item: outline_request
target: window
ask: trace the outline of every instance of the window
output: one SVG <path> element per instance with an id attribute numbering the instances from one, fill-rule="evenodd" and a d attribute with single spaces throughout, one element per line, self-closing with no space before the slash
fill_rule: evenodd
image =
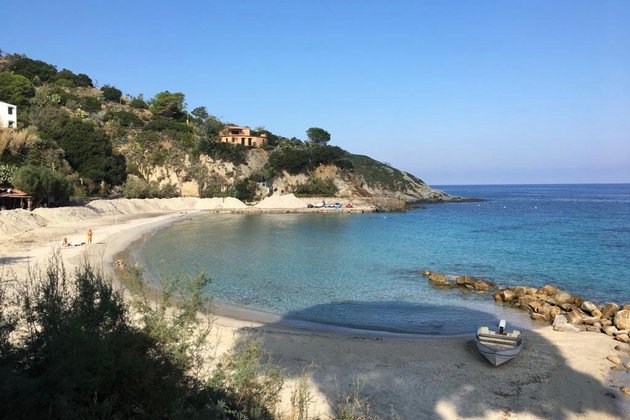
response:
<path id="1" fill-rule="evenodd" d="M 9 129 L 11 127 L 13 127 L 14 123 L 14 121 L 8 121 L 8 125 Z"/>
<path id="2" fill-rule="evenodd" d="M 248 146 L 252 146 L 252 139 L 250 138 L 248 138 Z"/>
<path id="3" fill-rule="evenodd" d="M 245 138 L 241 138 L 241 145 L 245 145 Z"/>
<path id="4" fill-rule="evenodd" d="M 13 111 L 14 107 L 8 107 L 8 115 L 13 115 Z"/>

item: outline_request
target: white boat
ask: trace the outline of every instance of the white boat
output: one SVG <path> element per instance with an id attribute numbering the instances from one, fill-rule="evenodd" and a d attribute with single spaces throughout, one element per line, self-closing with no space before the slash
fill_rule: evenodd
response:
<path id="1" fill-rule="evenodd" d="M 507 333 L 505 320 L 501 320 L 497 331 L 491 330 L 489 327 L 483 326 L 478 329 L 475 335 L 475 344 L 480 353 L 491 363 L 496 367 L 514 358 L 521 351 L 523 343 L 523 337 L 521 331 L 515 330 Z"/>

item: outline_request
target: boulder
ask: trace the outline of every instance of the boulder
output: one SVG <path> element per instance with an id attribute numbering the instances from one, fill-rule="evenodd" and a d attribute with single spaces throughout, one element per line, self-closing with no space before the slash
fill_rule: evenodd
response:
<path id="1" fill-rule="evenodd" d="M 488 291 L 496 287 L 497 286 L 493 283 L 485 280 L 478 279 L 473 282 L 473 286 L 476 291 Z"/>
<path id="2" fill-rule="evenodd" d="M 623 343 L 630 343 L 630 336 L 627 334 L 618 334 L 620 335 L 616 335 L 615 339 Z"/>
<path id="3" fill-rule="evenodd" d="M 452 285 L 448 282 L 446 274 L 444 274 L 431 272 L 428 277 L 428 280 L 432 285 L 440 287 L 449 287 Z"/>
<path id="4" fill-rule="evenodd" d="M 619 329 L 629 329 L 630 327 L 630 310 L 625 310 L 625 309 L 617 312 L 614 317 L 614 322 L 615 326 Z"/>
<path id="5" fill-rule="evenodd" d="M 599 317 L 592 316 L 588 316 L 583 318 L 583 323 L 589 325 L 594 325 L 595 323 L 599 323 L 600 319 Z"/>
<path id="6" fill-rule="evenodd" d="M 555 331 L 568 332 L 580 332 L 580 329 L 574 325 L 568 323 L 567 317 L 563 315 L 557 315 L 554 319 L 553 324 L 553 328 Z"/>
<path id="7" fill-rule="evenodd" d="M 606 303 L 603 307 L 601 311 L 602 315 L 600 316 L 604 319 L 607 319 L 612 317 L 619 311 L 619 307 L 617 304 L 613 303 Z"/>
<path id="8" fill-rule="evenodd" d="M 581 312 L 577 309 L 577 308 L 567 313 L 566 317 L 569 323 L 574 325 L 578 325 L 583 323 L 583 317 Z"/>
<path id="9" fill-rule="evenodd" d="M 527 307 L 534 312 L 540 312 L 540 310 L 543 306 L 543 304 L 539 301 L 535 300 L 525 304 L 526 308 Z"/>
<path id="10" fill-rule="evenodd" d="M 573 304 L 569 303 L 562 303 L 558 305 L 561 309 L 567 312 L 571 311 L 575 306 Z"/>
<path id="11" fill-rule="evenodd" d="M 431 273 L 431 271 L 425 270 L 426 271 L 422 271 L 421 274 L 422 275 L 428 277 Z"/>
<path id="12" fill-rule="evenodd" d="M 540 295 L 551 296 L 555 294 L 559 291 L 559 289 L 553 286 L 549 285 L 546 285 L 538 289 L 536 293 Z"/>
<path id="13" fill-rule="evenodd" d="M 627 330 L 618 330 L 615 334 L 615 335 L 624 334 L 630 334 L 630 330 L 626 329 Z"/>
<path id="14" fill-rule="evenodd" d="M 601 319 L 600 322 L 604 327 L 606 326 L 610 326 L 612 325 L 612 321 L 609 319 Z"/>
<path id="15" fill-rule="evenodd" d="M 622 362 L 621 361 L 619 357 L 615 355 L 610 355 L 606 357 L 607 360 L 616 365 L 621 365 Z"/>
<path id="16" fill-rule="evenodd" d="M 508 302 L 513 300 L 515 295 L 513 291 L 509 289 L 506 289 L 501 292 L 501 295 L 504 302 Z"/>
<path id="17" fill-rule="evenodd" d="M 500 291 L 493 293 L 493 297 L 496 302 L 503 302 L 502 293 L 501 291 Z"/>
<path id="18" fill-rule="evenodd" d="M 617 328 L 613 326 L 607 326 L 603 328 L 603 332 L 607 335 L 612 337 L 613 336 L 615 335 L 615 332 L 617 332 Z"/>
<path id="19" fill-rule="evenodd" d="M 559 291 L 552 296 L 558 305 L 565 304 L 570 304 L 574 302 L 574 297 L 570 294 L 566 292 L 560 291 Z"/>
<path id="20" fill-rule="evenodd" d="M 526 295 L 534 295 L 536 294 L 538 289 L 537 289 L 533 287 L 527 287 L 527 286 L 525 287 L 526 291 Z"/>
<path id="21" fill-rule="evenodd" d="M 588 313 L 593 314 L 594 311 L 599 311 L 599 308 L 593 303 L 588 301 L 584 301 L 581 306 L 581 309 Z"/>
<path id="22" fill-rule="evenodd" d="M 601 333 L 601 328 L 593 325 L 587 325 L 586 327 L 586 331 L 588 332 Z"/>
<path id="23" fill-rule="evenodd" d="M 527 293 L 527 289 L 523 286 L 516 286 L 512 289 L 516 297 L 518 297 L 525 296 Z"/>
<path id="24" fill-rule="evenodd" d="M 535 321 L 549 321 L 550 319 L 548 315 L 532 312 L 530 315 L 531 319 Z"/>
<path id="25" fill-rule="evenodd" d="M 630 345 L 628 344 L 619 344 L 614 347 L 614 349 L 617 351 L 624 352 L 630 354 Z"/>
<path id="26" fill-rule="evenodd" d="M 627 305 L 623 305 L 622 309 L 625 310 L 630 310 L 630 304 L 625 304 Z"/>

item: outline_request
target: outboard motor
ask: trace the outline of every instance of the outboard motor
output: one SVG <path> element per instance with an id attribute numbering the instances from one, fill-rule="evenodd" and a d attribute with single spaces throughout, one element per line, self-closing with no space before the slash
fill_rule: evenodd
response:
<path id="1" fill-rule="evenodd" d="M 499 325 L 499 333 L 501 334 L 505 334 L 506 324 L 506 320 L 500 320 Z"/>

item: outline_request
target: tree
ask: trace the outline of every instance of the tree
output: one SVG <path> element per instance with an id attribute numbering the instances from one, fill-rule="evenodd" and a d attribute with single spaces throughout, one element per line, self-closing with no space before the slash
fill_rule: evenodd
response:
<path id="1" fill-rule="evenodd" d="M 204 120 L 208 118 L 209 114 L 205 106 L 200 106 L 202 107 L 197 107 L 190 113 L 195 117 Z"/>
<path id="2" fill-rule="evenodd" d="M 32 195 L 36 206 L 40 205 L 44 201 L 48 204 L 62 204 L 68 201 L 71 188 L 70 184 L 62 174 L 42 166 L 26 165 L 18 169 L 13 178 L 13 182 L 16 187 L 25 191 Z"/>
<path id="3" fill-rule="evenodd" d="M 157 94 L 151 101 L 151 109 L 154 114 L 168 118 L 178 119 L 184 116 L 185 102 L 184 104 L 185 96 L 183 93 L 177 92 L 172 93 L 168 91 L 164 91 Z"/>
<path id="4" fill-rule="evenodd" d="M 108 101 L 115 102 L 119 102 L 123 92 L 113 86 L 109 85 L 104 85 L 101 89 L 104 99 Z"/>
<path id="5" fill-rule="evenodd" d="M 36 91 L 32 83 L 25 77 L 21 75 L 3 72 L 0 75 L 0 100 L 6 102 L 19 106 L 28 105 L 29 99 L 35 96 Z"/>
<path id="6" fill-rule="evenodd" d="M 36 80 L 43 82 L 47 82 L 54 78 L 57 73 L 56 67 L 52 65 L 39 60 L 34 60 L 25 56 L 17 55 L 10 56 L 10 63 L 8 67 L 9 70 L 17 74 L 21 75 L 34 82 Z"/>
<path id="7" fill-rule="evenodd" d="M 310 127 L 306 132 L 310 142 L 317 144 L 326 144 L 330 141 L 331 137 L 330 133 L 323 129 L 315 127 Z"/>

